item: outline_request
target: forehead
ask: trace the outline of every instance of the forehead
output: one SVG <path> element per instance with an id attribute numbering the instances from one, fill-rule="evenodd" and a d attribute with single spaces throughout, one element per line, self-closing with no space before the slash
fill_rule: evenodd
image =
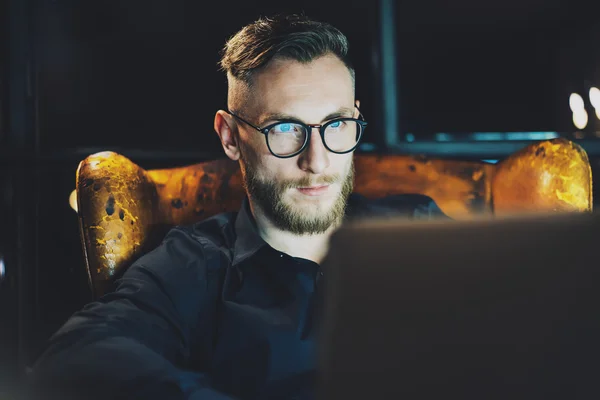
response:
<path id="1" fill-rule="evenodd" d="M 353 108 L 354 99 L 354 84 L 349 70 L 340 59 L 332 55 L 327 55 L 306 63 L 285 59 L 275 59 L 263 69 L 254 75 L 250 97 L 254 110 L 254 115 L 263 115 L 271 113 L 284 113 L 312 120 L 335 111 L 341 107 Z"/>

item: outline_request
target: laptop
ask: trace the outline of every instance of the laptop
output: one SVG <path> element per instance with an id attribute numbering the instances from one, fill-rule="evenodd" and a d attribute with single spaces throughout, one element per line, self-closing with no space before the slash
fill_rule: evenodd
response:
<path id="1" fill-rule="evenodd" d="M 493 220 L 412 222 L 396 219 L 367 219 L 344 225 L 332 238 L 330 251 L 323 265 L 325 273 L 324 295 L 326 299 L 319 343 L 319 372 L 317 399 L 600 399 L 600 216 L 591 214 L 555 214 L 518 216 Z"/>

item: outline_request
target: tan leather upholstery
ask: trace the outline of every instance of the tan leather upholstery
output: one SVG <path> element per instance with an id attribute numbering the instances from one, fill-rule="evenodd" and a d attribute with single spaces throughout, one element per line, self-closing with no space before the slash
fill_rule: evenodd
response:
<path id="1" fill-rule="evenodd" d="M 112 152 L 92 154 L 80 163 L 77 173 L 77 199 L 81 236 L 91 285 L 97 297 L 107 289 L 107 284 L 141 254 L 156 246 L 169 228 L 175 225 L 192 223 L 224 211 L 238 211 L 244 194 L 238 163 L 225 159 L 177 168 L 147 171 L 123 156 Z M 370 198 L 396 194 L 415 193 L 430 196 L 446 214 L 455 219 L 464 219 L 483 214 L 500 215 L 523 211 L 590 211 L 592 207 L 592 185 L 591 168 L 585 151 L 575 143 L 562 139 L 556 139 L 532 144 L 497 164 L 439 159 L 418 156 L 396 155 L 381 156 L 357 154 L 355 158 L 356 179 L 355 191 Z"/>

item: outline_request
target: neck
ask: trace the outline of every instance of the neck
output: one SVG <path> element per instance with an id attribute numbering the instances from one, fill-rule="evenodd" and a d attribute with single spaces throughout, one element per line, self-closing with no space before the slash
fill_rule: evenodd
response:
<path id="1" fill-rule="evenodd" d="M 250 202 L 250 207 L 257 225 L 258 231 L 261 237 L 273 248 L 294 257 L 308 259 L 320 264 L 327 254 L 330 238 L 337 228 L 337 226 L 332 226 L 325 232 L 317 234 L 298 235 L 276 227 L 264 214 L 261 210 Z"/>

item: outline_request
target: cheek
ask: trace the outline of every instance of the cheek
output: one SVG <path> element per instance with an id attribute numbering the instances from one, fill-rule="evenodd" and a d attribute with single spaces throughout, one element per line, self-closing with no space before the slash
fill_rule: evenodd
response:
<path id="1" fill-rule="evenodd" d="M 270 154 L 266 141 L 265 135 L 261 133 L 255 131 L 245 138 L 248 145 L 255 153 L 258 157 L 262 157 L 266 155 Z"/>
<path id="2" fill-rule="evenodd" d="M 243 152 L 243 161 L 248 169 L 251 169 L 253 175 L 257 178 L 265 182 L 276 182 L 286 177 L 286 168 L 288 167 L 285 163 L 281 163 L 280 160 L 272 156 L 270 152 L 266 148 L 266 153 L 260 149 L 258 150 L 250 145 L 246 145 Z"/>
<path id="3" fill-rule="evenodd" d="M 334 161 L 336 170 L 339 174 L 343 177 L 347 176 L 349 172 L 352 167 L 353 162 L 353 158 L 352 154 L 348 154 L 350 155 L 340 155 L 339 158 Z"/>
<path id="4" fill-rule="evenodd" d="M 239 145 L 243 160 L 247 165 L 255 169 L 260 167 L 264 159 L 269 153 L 266 143 L 262 134 L 252 135 L 243 134 L 245 135 L 240 135 Z"/>

